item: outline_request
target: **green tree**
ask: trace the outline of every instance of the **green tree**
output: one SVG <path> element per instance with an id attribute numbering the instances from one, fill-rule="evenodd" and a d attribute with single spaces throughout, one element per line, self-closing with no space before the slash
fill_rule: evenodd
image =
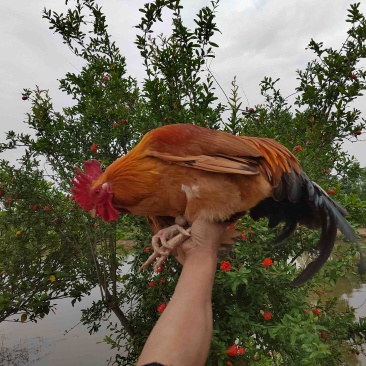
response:
<path id="1" fill-rule="evenodd" d="M 146 249 L 151 235 L 143 218 L 123 216 L 113 225 L 91 218 L 75 205 L 69 192 L 75 166 L 96 157 L 105 167 L 133 147 L 148 130 L 166 124 L 182 122 L 223 129 L 233 133 L 273 137 L 295 151 L 307 172 L 327 189 L 337 185 L 337 194 L 350 210 L 357 205 L 344 186 L 345 179 L 354 179 L 360 171 L 359 166 L 338 150 L 342 139 L 355 139 L 355 131 L 366 127 L 359 111 L 351 109 L 351 102 L 365 90 L 365 72 L 355 67 L 365 55 L 366 21 L 357 4 L 350 7 L 348 18 L 351 26 L 345 44 L 338 52 L 312 40 L 309 47 L 317 57 L 304 71 L 297 71 L 300 84 L 297 90 L 296 111 L 292 110 L 269 76 L 261 82 L 264 104 L 243 111 L 235 79 L 227 104 L 220 103 L 215 95 L 214 79 L 206 65 L 214 56 L 213 36 L 218 30 L 214 20 L 219 3 L 215 1 L 199 11 L 195 19 L 196 29 L 190 30 L 184 25 L 181 15 L 182 6 L 179 0 L 155 0 L 143 6 L 136 41 L 147 74 L 139 89 L 137 80 L 127 75 L 125 59 L 109 35 L 105 16 L 95 0 L 75 0 L 63 15 L 44 9 L 43 16 L 72 52 L 84 60 L 81 73 L 68 73 L 60 82 L 60 89 L 72 97 L 74 104 L 56 112 L 47 91 L 24 89 L 23 96 L 32 104 L 25 123 L 34 131 L 33 135 L 8 132 L 7 142 L 0 145 L 0 151 L 22 147 L 27 148 L 18 169 L 1 161 L 0 190 L 2 209 L 0 219 L 0 267 L 3 284 L 0 296 L 0 321 L 20 312 L 33 321 L 49 312 L 51 298 L 70 297 L 77 301 L 98 283 L 102 298 L 83 312 L 82 319 L 93 333 L 112 311 L 118 316 L 119 324 L 108 323 L 112 335 L 105 340 L 122 351 L 113 362 L 127 366 L 134 363 L 159 315 L 158 306 L 169 301 L 180 273 L 180 265 L 170 258 L 160 273 L 138 270 L 149 254 Z M 314 279 L 299 289 L 291 288 L 290 282 L 299 270 L 289 259 L 313 248 L 318 235 L 310 230 L 299 230 L 285 245 L 273 248 L 270 243 L 277 233 L 268 229 L 265 222 L 256 223 L 247 218 L 236 224 L 243 236 L 224 258 L 225 266 L 219 266 L 214 291 L 214 335 L 207 365 L 223 365 L 230 361 L 237 366 L 255 361 L 260 365 L 340 365 L 343 352 L 361 350 L 366 337 L 365 319 L 355 321 L 353 309 L 339 310 L 335 300 L 328 293 L 339 278 L 355 274 L 355 247 L 340 246 L 332 259 Z M 156 35 L 154 25 L 162 19 L 164 13 L 172 22 L 171 36 Z M 236 341 L 247 350 L 241 357 L 228 357 L 227 350 Z M 128 258 L 122 244 L 126 239 L 135 241 L 133 256 Z M 40 160 L 46 161 L 48 173 L 40 168 Z M 128 273 L 121 274 L 127 265 Z"/>

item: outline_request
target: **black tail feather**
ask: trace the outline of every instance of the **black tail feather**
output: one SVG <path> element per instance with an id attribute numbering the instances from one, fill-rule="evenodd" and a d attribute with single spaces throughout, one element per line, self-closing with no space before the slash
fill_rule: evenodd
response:
<path id="1" fill-rule="evenodd" d="M 296 287 L 302 284 L 314 276 L 326 262 L 330 255 L 334 246 L 337 232 L 337 226 L 335 220 L 331 218 L 330 225 L 327 226 L 325 222 L 323 223 L 321 232 L 321 236 L 317 245 L 319 253 L 316 259 L 309 264 L 307 266 L 292 282 L 291 285 Z M 326 221 L 326 218 L 323 219 Z"/>
<path id="2" fill-rule="evenodd" d="M 275 240 L 276 245 L 292 234 L 298 224 L 302 224 L 310 228 L 321 228 L 321 236 L 317 245 L 319 252 L 318 257 L 306 267 L 302 273 L 293 281 L 292 285 L 297 286 L 303 283 L 315 275 L 328 259 L 334 246 L 338 228 L 348 240 L 357 244 L 360 255 L 359 273 L 366 273 L 366 261 L 358 243 L 357 234 L 344 217 L 348 213 L 344 208 L 330 198 L 328 194 L 318 185 L 310 180 L 305 173 L 296 174 L 293 170 L 291 173 L 283 176 L 279 186 L 273 191 L 273 196 L 262 201 L 250 210 L 250 215 L 255 221 L 266 216 L 269 220 L 269 227 L 275 227 L 281 222 L 285 223 L 284 227 L 282 231 Z"/>
<path id="3" fill-rule="evenodd" d="M 293 233 L 297 226 L 297 222 L 295 221 L 289 221 L 291 222 L 286 222 L 280 234 L 274 239 L 273 244 L 276 245 L 280 244 L 288 237 Z"/>

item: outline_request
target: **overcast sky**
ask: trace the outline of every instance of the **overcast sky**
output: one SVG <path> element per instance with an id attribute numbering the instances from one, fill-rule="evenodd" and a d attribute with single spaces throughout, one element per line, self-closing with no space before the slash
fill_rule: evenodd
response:
<path id="1" fill-rule="evenodd" d="M 309 61 L 313 59 L 313 54 L 305 49 L 311 38 L 338 49 L 345 37 L 349 24 L 345 22 L 347 9 L 353 1 L 339 0 L 222 0 L 219 6 L 216 21 L 222 33 L 217 35 L 214 41 L 220 46 L 210 67 L 222 87 L 229 94 L 232 80 L 235 75 L 245 105 L 252 106 L 263 101 L 259 92 L 259 83 L 265 75 L 281 79 L 279 85 L 284 96 L 291 95 L 297 85 L 296 70 L 304 68 Z M 1 117 L 0 128 L 0 140 L 5 141 L 5 131 L 27 132 L 26 126 L 23 121 L 31 103 L 21 100 L 21 92 L 24 87 L 31 88 L 37 85 L 44 89 L 49 89 L 56 108 L 60 108 L 68 101 L 58 90 L 58 79 L 62 78 L 68 71 L 74 72 L 81 69 L 81 64 L 62 42 L 60 37 L 49 30 L 47 21 L 42 18 L 42 11 L 44 7 L 60 12 L 65 11 L 66 7 L 63 0 L 30 0 L 23 1 L 3 1 L 0 19 L 0 71 L 1 75 L 0 94 Z M 140 80 L 144 77 L 139 54 L 134 43 L 137 29 L 132 26 L 138 24 L 140 17 L 138 10 L 148 0 L 99 0 L 106 15 L 110 33 L 122 52 L 126 56 L 128 73 Z M 188 26 L 193 26 L 193 17 L 202 6 L 210 4 L 208 0 L 182 0 L 184 18 Z M 346 149 L 358 159 L 366 167 L 366 141 L 361 141 L 355 144 L 347 144 Z M 364 95 L 357 104 L 366 117 L 366 97 Z M 3 153 L 4 157 L 14 160 L 15 154 Z M 366 14 L 366 2 L 360 8 Z M 366 135 L 366 131 L 360 137 L 360 141 Z M 168 18 L 166 28 L 170 26 Z"/>

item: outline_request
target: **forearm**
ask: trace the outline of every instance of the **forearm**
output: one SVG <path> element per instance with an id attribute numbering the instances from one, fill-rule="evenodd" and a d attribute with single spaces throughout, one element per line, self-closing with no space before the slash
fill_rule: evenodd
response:
<path id="1" fill-rule="evenodd" d="M 198 248 L 187 255 L 181 275 L 172 298 L 164 312 L 155 326 L 148 339 L 139 360 L 138 365 L 143 365 L 147 363 L 156 361 L 166 365 L 180 366 L 197 365 L 204 365 L 209 350 L 212 334 L 212 309 L 211 298 L 217 260 L 216 252 L 209 248 Z"/>

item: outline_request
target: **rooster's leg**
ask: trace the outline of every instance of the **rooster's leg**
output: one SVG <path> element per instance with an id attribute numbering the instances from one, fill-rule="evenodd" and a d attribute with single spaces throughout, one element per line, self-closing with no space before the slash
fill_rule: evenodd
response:
<path id="1" fill-rule="evenodd" d="M 144 269 L 148 267 L 156 258 L 159 258 L 154 267 L 155 270 L 161 266 L 161 265 L 170 254 L 186 240 L 190 237 L 190 228 L 186 229 L 182 227 L 188 223 L 183 216 L 178 216 L 176 219 L 176 224 L 161 230 L 152 238 L 152 245 L 154 252 L 148 259 L 141 267 L 140 269 Z"/>

